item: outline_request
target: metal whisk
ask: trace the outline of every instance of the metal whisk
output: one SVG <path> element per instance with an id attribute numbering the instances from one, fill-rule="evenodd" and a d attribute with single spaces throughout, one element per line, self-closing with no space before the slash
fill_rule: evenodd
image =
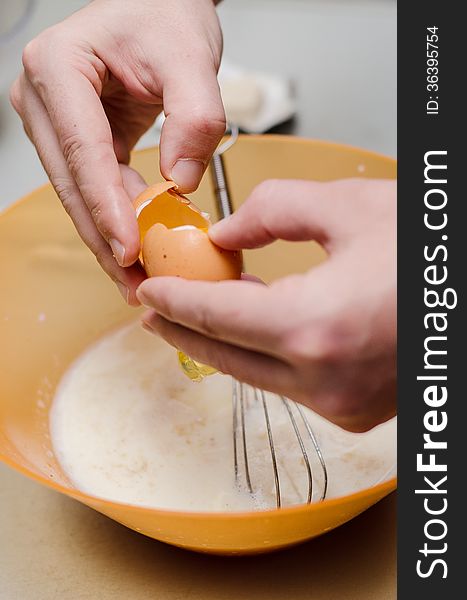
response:
<path id="1" fill-rule="evenodd" d="M 274 483 L 276 505 L 279 509 L 283 504 L 279 459 L 276 448 L 268 403 L 265 392 L 232 379 L 233 441 L 234 465 L 235 480 L 238 486 L 245 488 L 253 495 L 257 490 L 252 479 L 249 454 L 247 413 L 253 407 L 262 411 L 270 454 Z M 328 475 L 324 458 L 316 437 L 302 407 L 284 396 L 278 396 L 289 420 L 301 454 L 303 466 L 306 473 L 307 488 L 304 497 L 307 503 L 312 503 L 315 480 L 313 462 L 320 471 L 321 492 L 317 500 L 322 501 L 326 496 L 328 484 Z M 224 164 L 223 155 L 237 140 L 239 132 L 236 126 L 230 125 L 228 129 L 228 137 L 218 148 L 211 161 L 211 172 L 217 204 L 217 208 L 220 219 L 230 216 L 233 212 Z M 311 460 L 310 451 L 314 452 L 314 461 Z"/>

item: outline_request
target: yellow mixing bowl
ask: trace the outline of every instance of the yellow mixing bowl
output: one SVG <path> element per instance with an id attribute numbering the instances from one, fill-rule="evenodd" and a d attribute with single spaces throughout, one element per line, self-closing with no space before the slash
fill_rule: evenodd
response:
<path id="1" fill-rule="evenodd" d="M 198 551 L 222 554 L 244 554 L 270 551 L 294 544 L 324 533 L 353 518 L 395 489 L 395 478 L 352 495 L 315 504 L 261 512 L 226 514 L 177 512 L 144 508 L 111 502 L 82 493 L 72 487 L 54 457 L 49 435 L 48 413 L 57 383 L 71 362 L 91 343 L 115 326 L 136 316 L 136 311 L 125 305 L 115 287 L 101 271 L 93 257 L 80 240 L 51 187 L 46 185 L 21 200 L 0 216 L 0 397 L 0 458 L 10 466 L 43 484 L 76 499 L 131 528 L 161 541 Z M 369 152 L 340 145 L 280 136 L 241 137 L 225 157 L 234 205 L 238 206 L 256 184 L 267 178 L 305 178 L 323 180 L 351 177 L 394 178 L 396 173 L 395 161 Z M 278 242 L 269 247 L 246 255 L 247 270 L 268 281 L 289 272 L 304 271 L 324 258 L 323 251 L 315 244 Z M 133 165 L 153 184 L 157 170 L 157 150 L 151 149 L 134 153 Z M 206 176 L 194 199 L 199 207 L 215 215 L 214 196 Z"/>

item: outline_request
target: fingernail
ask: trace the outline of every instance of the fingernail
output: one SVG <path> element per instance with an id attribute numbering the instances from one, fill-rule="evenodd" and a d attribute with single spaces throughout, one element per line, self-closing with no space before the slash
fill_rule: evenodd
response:
<path id="1" fill-rule="evenodd" d="M 191 191 L 197 188 L 204 171 L 204 166 L 201 161 L 192 159 L 179 159 L 172 168 L 171 177 L 181 190 Z"/>
<path id="2" fill-rule="evenodd" d="M 145 321 L 141 321 L 142 328 L 151 333 L 155 332 L 154 331 L 150 324 Z"/>
<path id="3" fill-rule="evenodd" d="M 208 232 L 210 237 L 216 236 L 220 234 L 226 225 L 229 220 L 231 219 L 232 215 L 229 216 L 217 222 L 210 227 Z"/>
<path id="4" fill-rule="evenodd" d="M 113 254 L 117 261 L 120 266 L 123 266 L 124 262 L 125 254 L 125 249 L 123 245 L 117 240 L 115 239 L 110 239 L 109 243 L 111 247 Z"/>
<path id="5" fill-rule="evenodd" d="M 139 301 L 143 307 L 144 306 L 146 308 L 151 308 L 148 300 L 144 294 L 143 290 L 142 290 L 139 288 L 137 288 L 136 292 L 136 296 Z"/>
<path id="6" fill-rule="evenodd" d="M 121 282 L 117 281 L 116 280 L 116 285 L 121 294 L 125 301 L 126 302 L 128 303 L 129 294 L 129 290 L 127 286 Z"/>

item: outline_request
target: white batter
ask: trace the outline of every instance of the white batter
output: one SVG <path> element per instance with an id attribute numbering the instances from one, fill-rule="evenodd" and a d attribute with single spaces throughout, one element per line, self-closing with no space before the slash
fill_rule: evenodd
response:
<path id="1" fill-rule="evenodd" d="M 249 398 L 246 412 L 247 440 L 253 496 L 235 482 L 233 461 L 231 379 L 222 375 L 214 375 L 199 383 L 193 383 L 180 371 L 175 350 L 160 339 L 146 332 L 136 323 L 109 334 L 87 350 L 70 368 L 59 386 L 51 412 L 51 434 L 56 457 L 72 483 L 82 491 L 118 502 L 178 510 L 213 511 L 232 511 L 267 508 L 275 506 L 274 483 L 262 405 Z M 373 485 L 395 474 L 396 446 L 395 419 L 364 434 L 353 434 L 342 430 L 307 410 L 307 417 L 317 437 L 326 461 L 329 480 L 327 498 L 344 495 Z M 269 411 L 279 465 L 283 505 L 303 502 L 306 498 L 307 480 L 303 460 L 286 411 L 277 397 L 267 394 Z M 303 430 L 314 473 L 313 499 L 320 499 L 323 483 L 323 474 L 312 445 Z M 239 470 L 244 473 L 242 461 Z"/>

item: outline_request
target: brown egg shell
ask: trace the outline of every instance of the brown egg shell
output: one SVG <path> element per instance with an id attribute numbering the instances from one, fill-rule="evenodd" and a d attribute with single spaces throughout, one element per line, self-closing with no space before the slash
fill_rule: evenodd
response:
<path id="1" fill-rule="evenodd" d="M 242 268 L 242 254 L 238 251 L 231 251 L 220 248 L 211 241 L 205 231 L 198 229 L 169 229 L 162 224 L 157 223 L 148 230 L 143 241 L 142 255 L 144 267 L 148 276 L 175 276 L 193 280 L 217 281 L 241 278 Z"/>
<path id="2" fill-rule="evenodd" d="M 210 225 L 209 215 L 200 211 L 189 199 L 181 195 L 176 192 L 177 185 L 172 181 L 158 182 L 145 190 L 133 201 L 140 233 L 142 243 L 147 232 L 155 223 L 161 223 L 169 228 L 173 228 L 185 225 L 192 225 L 201 229 L 207 230 Z"/>

